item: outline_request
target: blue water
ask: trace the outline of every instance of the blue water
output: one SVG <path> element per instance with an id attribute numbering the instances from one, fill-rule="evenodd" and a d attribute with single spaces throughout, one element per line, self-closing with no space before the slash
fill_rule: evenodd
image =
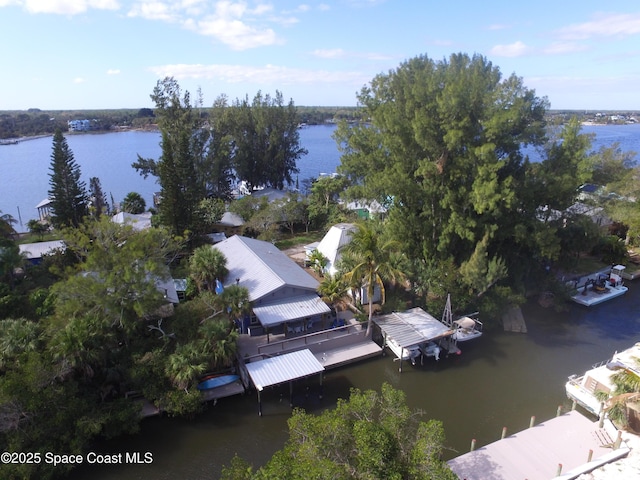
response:
<path id="1" fill-rule="evenodd" d="M 130 192 L 138 192 L 145 200 L 149 207 L 152 203 L 153 193 L 160 189 L 153 178 L 143 179 L 131 166 L 139 153 L 142 157 L 158 159 L 160 152 L 160 133 L 131 131 L 130 132 L 78 135 L 67 135 L 67 141 L 82 172 L 82 178 L 88 186 L 90 177 L 98 177 L 109 202 L 112 195 L 115 202 L 119 202 Z M 48 137 L 21 142 L 16 145 L 4 145 L 0 147 L 0 210 L 22 220 L 24 226 L 29 219 L 37 218 L 36 205 L 46 198 L 49 187 L 49 174 L 52 139 Z M 326 173 L 334 173 L 340 161 L 340 155 L 332 136 L 336 125 L 306 127 L 300 130 L 301 143 L 309 153 L 298 162 L 299 172 L 298 177 L 299 181 Z M 619 126 L 585 126 L 583 132 L 596 134 L 593 146 L 594 150 L 619 142 L 623 151 L 640 152 L 640 124 Z M 18 230 L 26 230 L 18 224 Z"/>

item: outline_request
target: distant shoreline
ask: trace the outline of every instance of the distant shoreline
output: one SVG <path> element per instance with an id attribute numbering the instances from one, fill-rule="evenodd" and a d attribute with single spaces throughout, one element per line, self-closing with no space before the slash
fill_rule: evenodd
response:
<path id="1" fill-rule="evenodd" d="M 583 126 L 609 127 L 614 126 L 618 127 L 621 126 L 627 126 L 636 125 L 639 123 L 603 123 L 588 121 L 582 121 L 581 124 Z"/>
<path id="2" fill-rule="evenodd" d="M 0 145 L 12 145 L 20 143 L 24 141 L 33 140 L 43 138 L 52 137 L 54 134 L 43 134 L 39 135 L 22 137 L 9 138 L 5 139 L 0 139 Z"/>

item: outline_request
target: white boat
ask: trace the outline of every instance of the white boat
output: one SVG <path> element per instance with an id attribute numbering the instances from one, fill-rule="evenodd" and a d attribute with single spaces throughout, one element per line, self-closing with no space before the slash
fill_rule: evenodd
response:
<path id="1" fill-rule="evenodd" d="M 420 345 L 419 347 L 421 354 L 427 357 L 434 357 L 437 362 L 440 356 L 441 348 L 437 343 L 431 341 Z"/>
<path id="2" fill-rule="evenodd" d="M 421 352 L 419 346 L 415 345 L 407 347 L 401 347 L 392 339 L 387 339 L 386 345 L 390 348 L 397 358 L 394 360 L 410 361 L 414 366 L 416 362 L 416 358 L 420 356 Z"/>
<path id="3" fill-rule="evenodd" d="M 595 416 L 599 416 L 602 413 L 603 403 L 597 396 L 597 392 L 603 392 L 610 395 L 614 389 L 612 377 L 615 373 L 621 370 L 631 371 L 640 377 L 640 369 L 638 361 L 640 358 L 640 341 L 632 347 L 619 353 L 616 352 L 612 358 L 594 365 L 581 376 L 575 375 L 571 375 L 565 385 L 567 397 L 580 405 Z"/>
<path id="4" fill-rule="evenodd" d="M 451 306 L 450 295 L 448 295 L 444 310 L 443 312 L 442 323 L 449 326 L 453 329 L 454 333 L 452 337 L 455 342 L 459 342 L 466 341 L 480 337 L 482 335 L 483 323 L 473 317 L 477 316 L 479 312 L 460 317 L 454 321 L 453 318 Z M 449 352 L 454 353 L 460 354 L 457 352 Z"/>
<path id="5" fill-rule="evenodd" d="M 572 300 L 580 304 L 587 306 L 591 306 L 599 304 L 625 294 L 629 290 L 623 283 L 623 273 L 626 266 L 620 265 L 614 265 L 608 274 L 604 273 L 595 274 L 584 278 L 582 285 L 576 285 L 576 293 L 571 296 Z"/>
<path id="6" fill-rule="evenodd" d="M 453 321 L 454 332 L 453 338 L 459 342 L 471 340 L 480 337 L 482 334 L 483 325 L 480 321 L 469 316 L 465 316 Z"/>

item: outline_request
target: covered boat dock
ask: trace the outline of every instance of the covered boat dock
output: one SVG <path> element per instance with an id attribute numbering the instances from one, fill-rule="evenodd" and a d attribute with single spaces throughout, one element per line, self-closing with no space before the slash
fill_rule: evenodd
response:
<path id="1" fill-rule="evenodd" d="M 322 387 L 322 375 L 325 369 L 309 349 L 304 349 L 258 361 L 249 363 L 245 365 L 252 382 L 256 389 L 258 397 L 258 413 L 262 417 L 262 410 L 261 393 L 265 387 L 273 386 L 289 382 L 290 388 L 290 404 L 293 405 L 293 381 L 299 379 L 305 378 L 316 374 L 320 374 L 320 384 Z"/>
<path id="2" fill-rule="evenodd" d="M 399 347 L 401 353 L 394 352 L 398 356 L 400 363 L 399 371 L 402 372 L 402 352 L 412 347 L 424 346 L 429 342 L 438 342 L 449 353 L 458 353 L 459 351 L 453 338 L 454 330 L 420 308 L 420 306 L 403 312 L 395 312 L 377 317 L 373 320 L 380 329 L 384 338 L 383 347 L 392 342 Z"/>

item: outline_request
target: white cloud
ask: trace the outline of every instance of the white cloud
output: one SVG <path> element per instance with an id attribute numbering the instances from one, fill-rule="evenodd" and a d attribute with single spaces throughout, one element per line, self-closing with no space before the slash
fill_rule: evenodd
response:
<path id="1" fill-rule="evenodd" d="M 594 16 L 594 20 L 592 21 L 579 24 L 573 24 L 558 30 L 557 32 L 560 38 L 571 40 L 585 40 L 594 37 L 625 37 L 640 34 L 640 14 L 599 14 Z"/>
<path id="2" fill-rule="evenodd" d="M 551 55 L 564 54 L 574 53 L 583 51 L 588 50 L 588 47 L 585 45 L 573 42 L 555 42 L 550 45 L 546 47 L 542 51 L 543 53 Z"/>
<path id="3" fill-rule="evenodd" d="M 122 72 L 118 69 L 110 69 L 106 71 L 107 75 L 118 75 Z"/>
<path id="4" fill-rule="evenodd" d="M 491 49 L 490 53 L 493 55 L 503 57 L 515 57 L 522 56 L 530 52 L 530 48 L 526 46 L 522 41 L 518 41 L 511 44 L 505 45 L 496 45 Z"/>
<path id="5" fill-rule="evenodd" d="M 205 36 L 212 37 L 235 50 L 243 50 L 262 46 L 278 44 L 282 42 L 273 29 L 268 27 L 268 22 L 283 25 L 290 25 L 299 21 L 293 16 L 281 17 L 273 14 L 273 5 L 266 3 L 259 3 L 253 8 L 249 7 L 246 1 L 219 0 L 213 4 L 204 0 L 185 0 L 174 2 L 167 0 L 143 0 L 137 2 L 127 14 L 132 17 L 142 17 L 147 19 L 178 23 L 184 28 Z"/>
<path id="6" fill-rule="evenodd" d="M 175 10 L 175 3 L 173 8 L 165 2 L 155 1 L 148 1 L 140 2 L 134 6 L 127 14 L 130 17 L 141 17 L 150 20 L 172 21 L 176 21 L 180 18 Z"/>
<path id="7" fill-rule="evenodd" d="M 73 83 L 78 84 L 85 83 L 86 81 L 87 80 L 82 77 L 77 77 L 73 79 Z"/>
<path id="8" fill-rule="evenodd" d="M 68 15 L 73 15 L 85 12 L 90 9 L 109 10 L 116 10 L 120 8 L 117 0 L 24 0 L 23 5 L 26 10 L 31 13 L 48 13 Z"/>
<path id="9" fill-rule="evenodd" d="M 313 55 L 320 58 L 340 58 L 344 57 L 346 53 L 343 49 L 339 48 L 333 49 L 317 49 L 312 52 Z"/>
<path id="10" fill-rule="evenodd" d="M 512 28 L 508 25 L 504 24 L 492 24 L 487 27 L 487 30 L 496 31 L 509 29 Z"/>
<path id="11" fill-rule="evenodd" d="M 243 50 L 256 47 L 276 44 L 279 41 L 275 33 L 272 29 L 258 29 L 250 26 L 237 19 L 222 18 L 216 17 L 209 17 L 208 19 L 189 24 L 201 34 L 214 37 L 234 50 Z"/>
<path id="12" fill-rule="evenodd" d="M 340 48 L 333 49 L 317 49 L 311 52 L 311 54 L 319 58 L 328 59 L 358 58 L 374 61 L 387 61 L 393 59 L 391 56 L 379 53 L 372 52 L 364 53 L 346 51 Z"/>
<path id="13" fill-rule="evenodd" d="M 252 66 L 215 64 L 211 65 L 193 64 L 176 64 L 150 67 L 150 71 L 159 78 L 170 76 L 180 79 L 214 80 L 232 83 L 254 82 L 260 84 L 272 83 L 277 84 L 294 84 L 335 83 L 339 84 L 350 83 L 360 86 L 369 81 L 371 77 L 369 73 L 342 71 L 333 71 L 301 69 L 268 65 L 256 67 Z"/>
<path id="14" fill-rule="evenodd" d="M 327 11 L 331 9 L 331 7 L 327 4 L 323 4 L 325 3 L 318 5 L 317 9 L 318 8 L 321 11 Z"/>

